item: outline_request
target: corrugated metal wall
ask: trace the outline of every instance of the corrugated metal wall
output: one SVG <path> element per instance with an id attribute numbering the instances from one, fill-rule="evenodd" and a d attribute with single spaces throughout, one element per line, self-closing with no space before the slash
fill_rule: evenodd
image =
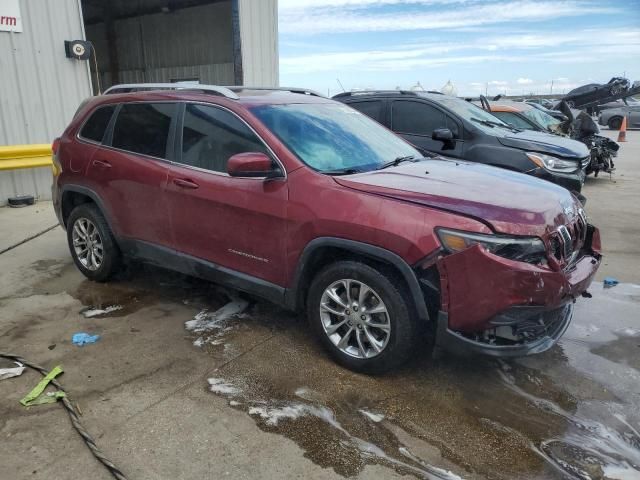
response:
<path id="1" fill-rule="evenodd" d="M 50 143 L 68 124 L 81 101 L 91 95 L 91 86 L 87 63 L 65 58 L 64 40 L 84 39 L 79 0 L 21 0 L 20 5 L 24 31 L 20 33 L 0 32 L 0 145 Z M 51 197 L 51 168 L 34 169 L 0 172 L 0 205 L 4 205 L 8 197 L 17 194 L 33 194 L 44 200 Z"/>
<path id="2" fill-rule="evenodd" d="M 244 84 L 251 86 L 279 86 L 278 23 L 278 9 L 277 0 L 239 0 L 240 33 L 241 39 Z"/>
<path id="3" fill-rule="evenodd" d="M 231 19 L 231 2 L 223 2 L 177 10 L 170 13 L 160 13 L 115 21 L 116 39 L 120 77 L 120 83 L 139 82 L 167 82 L 178 79 L 197 78 L 203 83 L 222 84 L 233 84 L 233 65 Z M 109 55 L 104 24 L 87 25 L 87 38 L 93 42 L 97 53 L 103 88 L 112 84 L 109 72 Z"/>

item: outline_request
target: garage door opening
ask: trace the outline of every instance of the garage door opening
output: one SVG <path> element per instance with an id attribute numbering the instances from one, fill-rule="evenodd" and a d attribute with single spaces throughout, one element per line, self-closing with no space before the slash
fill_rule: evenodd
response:
<path id="1" fill-rule="evenodd" d="M 98 93 L 97 77 L 102 91 L 112 85 L 126 83 L 161 83 L 189 81 L 218 85 L 245 85 L 278 86 L 277 17 L 277 0 L 115 0 L 108 2 L 101 0 L 82 0 L 86 38 L 94 45 L 97 62 L 91 62 L 94 93 Z"/>

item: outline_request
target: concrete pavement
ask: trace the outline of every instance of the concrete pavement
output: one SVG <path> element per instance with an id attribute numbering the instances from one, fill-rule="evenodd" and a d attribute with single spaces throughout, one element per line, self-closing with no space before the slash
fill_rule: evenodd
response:
<path id="1" fill-rule="evenodd" d="M 585 190 L 588 216 L 602 229 L 605 260 L 598 277 L 615 276 L 624 284 L 609 290 L 594 284 L 592 300 L 579 300 L 572 325 L 559 345 L 542 355 L 511 362 L 443 356 L 435 361 L 423 355 L 396 373 L 379 377 L 360 376 L 333 365 L 311 336 L 301 319 L 266 303 L 250 299 L 242 316 L 221 320 L 212 313 L 229 301 L 228 294 L 211 284 L 155 268 L 134 265 L 120 280 L 101 285 L 85 280 L 73 266 L 62 229 L 55 229 L 0 255 L 0 351 L 11 351 L 50 368 L 61 363 L 66 371 L 60 379 L 83 413 L 82 420 L 101 448 L 131 479 L 276 478 L 445 478 L 547 479 L 564 477 L 562 466 L 600 478 L 635 478 L 639 469 L 640 343 L 639 306 L 640 260 L 638 222 L 640 132 L 628 132 L 615 176 L 588 180 Z M 24 409 L 18 402 L 41 378 L 32 371 L 0 383 L 0 477 L 46 479 L 110 478 L 82 443 L 58 404 Z M 37 234 L 56 221 L 49 203 L 16 211 L 0 208 L 0 245 L 16 244 L 15 224 Z M 80 331 L 102 335 L 100 342 L 82 348 L 71 345 L 71 334 Z M 184 324 L 198 316 L 210 321 L 208 331 L 192 332 Z M 87 311 L 116 305 L 122 309 L 86 319 Z"/>

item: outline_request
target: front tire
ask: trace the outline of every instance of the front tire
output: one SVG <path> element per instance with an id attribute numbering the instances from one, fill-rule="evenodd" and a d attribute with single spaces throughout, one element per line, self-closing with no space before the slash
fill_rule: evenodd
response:
<path id="1" fill-rule="evenodd" d="M 314 332 L 336 362 L 354 371 L 369 373 L 381 373 L 397 367 L 407 361 L 413 352 L 418 334 L 418 330 L 413 307 L 407 301 L 410 297 L 401 280 L 394 275 L 377 270 L 366 264 L 354 261 L 341 261 L 328 266 L 316 275 L 311 284 L 307 299 L 307 313 L 310 324 Z"/>
<path id="2" fill-rule="evenodd" d="M 78 269 L 88 278 L 95 281 L 102 282 L 109 280 L 121 267 L 121 253 L 116 243 L 108 224 L 100 211 L 94 204 L 86 203 L 75 207 L 69 216 L 67 223 L 67 240 L 72 257 Z"/>

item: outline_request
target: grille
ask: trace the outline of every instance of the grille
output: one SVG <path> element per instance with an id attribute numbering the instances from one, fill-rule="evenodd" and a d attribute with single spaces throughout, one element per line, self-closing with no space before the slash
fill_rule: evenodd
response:
<path id="1" fill-rule="evenodd" d="M 551 254 L 563 265 L 569 265 L 576 259 L 585 242 L 587 233 L 587 222 L 583 211 L 581 209 L 575 219 L 568 224 L 560 226 L 554 234 L 550 238 L 549 242 Z"/>

